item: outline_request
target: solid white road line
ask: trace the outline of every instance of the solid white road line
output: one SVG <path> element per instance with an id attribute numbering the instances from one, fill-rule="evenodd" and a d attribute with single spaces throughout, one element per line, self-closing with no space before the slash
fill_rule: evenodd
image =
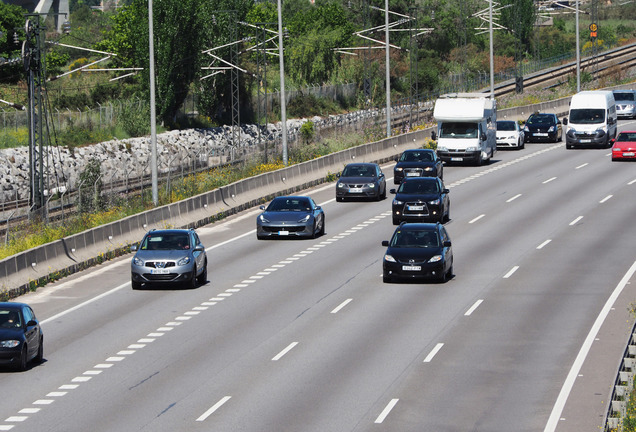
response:
<path id="1" fill-rule="evenodd" d="M 551 432 L 555 431 L 559 420 L 575 381 L 584 362 L 594 340 L 617 299 L 629 281 L 636 271 L 636 260 L 619 283 L 608 299 L 589 332 L 568 374 L 556 401 L 550 416 L 543 432 Z"/>

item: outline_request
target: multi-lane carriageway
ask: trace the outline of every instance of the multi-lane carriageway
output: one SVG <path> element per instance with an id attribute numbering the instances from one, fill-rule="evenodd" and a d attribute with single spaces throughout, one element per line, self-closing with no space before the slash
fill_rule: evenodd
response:
<path id="1" fill-rule="evenodd" d="M 333 183 L 307 191 L 327 211 L 326 235 L 314 240 L 256 241 L 255 209 L 198 230 L 208 250 L 209 282 L 193 290 L 170 288 L 132 291 L 129 281 L 129 256 L 104 264 L 17 299 L 33 305 L 45 332 L 45 362 L 22 373 L 1 371 L 0 431 L 313 431 L 567 431 L 598 430 L 602 425 L 612 387 L 633 319 L 628 309 L 636 297 L 634 278 L 636 258 L 636 164 L 611 162 L 608 149 L 568 150 L 561 144 L 528 144 L 523 151 L 499 151 L 490 166 L 451 166 L 445 169 L 445 182 L 451 191 L 451 221 L 447 223 L 455 254 L 455 276 L 445 284 L 382 283 L 381 266 L 384 250 L 379 243 L 391 236 L 390 197 L 380 202 L 335 202 Z M 392 165 L 382 167 L 391 180 Z M 634 122 L 624 122 L 622 128 L 634 127 Z"/>

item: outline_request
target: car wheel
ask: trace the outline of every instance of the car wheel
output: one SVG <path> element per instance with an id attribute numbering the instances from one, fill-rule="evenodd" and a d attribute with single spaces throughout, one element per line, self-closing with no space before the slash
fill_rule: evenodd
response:
<path id="1" fill-rule="evenodd" d="M 142 285 L 142 283 L 141 282 L 131 281 L 131 286 L 133 290 L 137 290 L 141 289 Z"/>
<path id="2" fill-rule="evenodd" d="M 17 371 L 24 371 L 27 369 L 28 359 L 28 350 L 25 342 L 21 351 L 20 357 L 16 366 Z"/>
<path id="3" fill-rule="evenodd" d="M 382 192 L 381 198 L 382 200 L 386 199 L 386 183 L 385 186 Z"/>
<path id="4" fill-rule="evenodd" d="M 450 221 L 450 203 L 447 208 L 447 211 L 444 218 L 443 217 L 443 222 L 447 222 Z"/>
<path id="5" fill-rule="evenodd" d="M 386 273 L 383 273 L 383 282 L 386 283 L 391 283 L 393 280 L 391 276 Z"/>
<path id="6" fill-rule="evenodd" d="M 453 267 L 452 263 L 446 275 L 446 279 L 448 280 L 449 279 L 454 275 Z"/>
<path id="7" fill-rule="evenodd" d="M 198 284 L 202 285 L 206 283 L 207 281 L 207 259 L 204 263 L 204 269 L 197 279 Z"/>
<path id="8" fill-rule="evenodd" d="M 442 272 L 441 274 L 437 276 L 437 282 L 440 283 L 445 283 L 447 280 L 447 276 L 448 276 L 447 272 Z"/>
<path id="9" fill-rule="evenodd" d="M 44 342 L 43 341 L 43 337 L 40 337 L 39 345 L 37 354 L 35 358 L 35 361 L 38 363 L 42 363 L 44 358 L 43 355 L 43 346 Z"/>
<path id="10" fill-rule="evenodd" d="M 570 144 L 566 143 L 566 149 L 571 149 L 574 147 Z"/>
<path id="11" fill-rule="evenodd" d="M 336 201 L 338 202 L 342 202 L 344 201 L 343 197 L 336 197 Z"/>
<path id="12" fill-rule="evenodd" d="M 189 289 L 195 289 L 197 286 L 196 265 L 195 267 L 192 276 L 189 281 L 186 282 L 186 288 Z"/>

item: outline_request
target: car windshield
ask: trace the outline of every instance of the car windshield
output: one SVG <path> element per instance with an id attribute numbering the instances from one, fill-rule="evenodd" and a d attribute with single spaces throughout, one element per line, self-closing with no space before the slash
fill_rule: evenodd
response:
<path id="1" fill-rule="evenodd" d="M 616 101 L 634 101 L 635 97 L 634 93 L 630 92 L 615 92 L 614 95 Z"/>
<path id="2" fill-rule="evenodd" d="M 621 132 L 618 136 L 617 140 L 615 141 L 622 142 L 632 142 L 636 141 L 636 132 Z"/>
<path id="3" fill-rule="evenodd" d="M 605 120 L 605 109 L 596 109 L 586 108 L 584 109 L 572 109 L 570 112 L 570 123 L 579 124 L 590 124 L 603 123 Z"/>
<path id="4" fill-rule="evenodd" d="M 311 211 L 311 206 L 309 200 L 300 198 L 284 198 L 273 200 L 267 208 L 267 211 L 271 212 L 292 211 L 302 212 Z"/>
<path id="5" fill-rule="evenodd" d="M 437 181 L 427 181 L 411 180 L 407 180 L 400 185 L 398 189 L 398 193 L 411 194 L 429 194 L 438 193 L 439 189 Z"/>
<path id="6" fill-rule="evenodd" d="M 442 138 L 476 138 L 478 133 L 478 125 L 475 123 L 453 122 L 442 122 L 440 128 L 440 132 L 439 136 Z"/>
<path id="7" fill-rule="evenodd" d="M 189 249 L 190 247 L 187 234 L 176 233 L 174 234 L 152 234 L 148 235 L 141 246 L 141 250 L 182 250 Z"/>
<path id="8" fill-rule="evenodd" d="M 497 130 L 502 131 L 515 131 L 515 122 L 511 121 L 498 121 L 497 124 Z"/>
<path id="9" fill-rule="evenodd" d="M 404 152 L 399 160 L 402 162 L 429 162 L 433 160 L 433 155 L 429 152 Z"/>
<path id="10" fill-rule="evenodd" d="M 549 115 L 533 115 L 528 118 L 527 123 L 528 124 L 533 125 L 537 125 L 554 124 L 554 117 Z"/>
<path id="11" fill-rule="evenodd" d="M 363 166 L 357 165 L 355 166 L 347 165 L 340 176 L 345 177 L 375 177 L 375 170 L 371 167 L 367 166 Z"/>
<path id="12" fill-rule="evenodd" d="M 13 309 L 0 309 L 0 328 L 16 328 L 21 327 L 21 323 L 19 315 L 17 310 Z"/>
<path id="13" fill-rule="evenodd" d="M 391 240 L 391 247 L 404 248 L 416 248 L 439 247 L 439 240 L 436 232 L 429 230 L 398 230 Z"/>

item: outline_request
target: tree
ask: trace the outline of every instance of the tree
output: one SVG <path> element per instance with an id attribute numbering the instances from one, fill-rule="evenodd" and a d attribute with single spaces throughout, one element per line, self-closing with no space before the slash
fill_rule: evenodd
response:
<path id="1" fill-rule="evenodd" d="M 24 14 L 28 11 L 19 6 L 4 3 L 0 1 L 0 31 L 2 35 L 0 38 L 0 57 L 7 59 L 18 58 L 22 44 L 21 40 L 17 45 L 14 41 L 14 33 L 23 34 L 25 22 Z M 0 69 L 0 79 L 2 82 L 15 83 L 21 79 L 23 75 L 22 60 L 13 64 L 3 65 Z M 25 38 L 21 35 L 21 39 Z"/>

